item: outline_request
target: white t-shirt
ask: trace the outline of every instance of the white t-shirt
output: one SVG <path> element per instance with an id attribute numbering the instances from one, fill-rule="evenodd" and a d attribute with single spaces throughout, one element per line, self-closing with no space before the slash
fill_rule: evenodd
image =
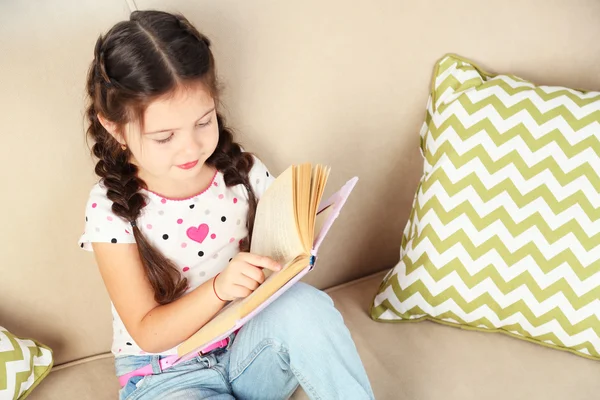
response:
<path id="1" fill-rule="evenodd" d="M 138 226 L 148 240 L 167 257 L 173 261 L 188 280 L 190 292 L 226 268 L 229 262 L 239 251 L 239 241 L 247 236 L 246 222 L 248 207 L 248 197 L 246 189 L 241 185 L 226 187 L 222 174 L 217 172 L 208 188 L 200 194 L 181 200 L 171 200 L 149 191 L 142 191 L 148 199 L 148 204 L 143 208 L 137 221 Z M 106 189 L 100 181 L 91 191 L 86 210 L 85 232 L 81 237 L 79 243 L 83 249 L 93 252 L 91 242 L 113 243 L 135 243 L 130 224 L 114 214 L 111 209 L 112 203 L 106 196 Z M 113 338 L 112 351 L 115 356 L 149 354 L 142 351 L 127 331 L 113 304 L 111 304 L 113 319 Z M 258 199 L 274 179 L 261 161 L 254 156 L 254 165 L 249 174 L 250 182 Z M 160 354 L 165 355 L 176 354 L 176 347 Z"/>

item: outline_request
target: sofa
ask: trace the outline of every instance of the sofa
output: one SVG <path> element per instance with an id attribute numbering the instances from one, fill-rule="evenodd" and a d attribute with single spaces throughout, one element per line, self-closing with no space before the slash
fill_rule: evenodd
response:
<path id="1" fill-rule="evenodd" d="M 219 74 L 225 89 L 222 107 L 243 146 L 256 153 L 275 174 L 283 171 L 290 163 L 319 162 L 332 166 L 329 193 L 352 176 L 359 176 L 359 183 L 323 245 L 318 265 L 304 280 L 329 293 L 350 329 L 378 399 L 442 400 L 466 399 L 597 399 L 600 395 L 600 362 L 500 334 L 464 330 L 428 322 L 392 324 L 372 321 L 369 310 L 385 273 L 397 263 L 402 233 L 423 167 L 418 133 L 424 117 L 432 66 L 445 52 L 456 52 L 476 60 L 489 70 L 513 73 L 536 82 L 600 90 L 600 54 L 598 48 L 600 4 L 597 0 L 413 1 L 402 0 L 277 2 L 268 0 L 240 1 L 81 0 L 48 2 L 1 2 L 0 7 L 0 115 L 5 143 L 0 148 L 3 193 L 0 197 L 0 325 L 23 337 L 32 337 L 53 349 L 55 367 L 28 398 L 32 400 L 116 400 L 119 387 L 114 375 L 109 300 L 91 254 L 81 251 L 76 244 L 83 225 L 85 200 L 94 181 L 92 160 L 84 136 L 84 80 L 97 36 L 135 9 L 162 9 L 182 12 L 213 40 Z M 293 398 L 307 398 L 300 389 Z"/>

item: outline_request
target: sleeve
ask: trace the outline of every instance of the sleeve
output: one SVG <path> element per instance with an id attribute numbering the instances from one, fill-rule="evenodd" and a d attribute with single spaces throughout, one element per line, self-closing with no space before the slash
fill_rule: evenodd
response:
<path id="1" fill-rule="evenodd" d="M 104 243 L 136 243 L 128 222 L 119 217 L 112 212 L 112 201 L 107 198 L 106 189 L 98 182 L 91 191 L 85 210 L 85 227 L 84 232 L 79 241 L 80 247 L 88 251 L 93 251 L 91 244 L 95 242 Z"/>
<path id="2" fill-rule="evenodd" d="M 271 185 L 275 178 L 270 172 L 260 159 L 253 155 L 254 160 L 254 164 L 249 174 L 250 183 L 252 187 L 257 198 L 260 199 L 269 186 Z"/>

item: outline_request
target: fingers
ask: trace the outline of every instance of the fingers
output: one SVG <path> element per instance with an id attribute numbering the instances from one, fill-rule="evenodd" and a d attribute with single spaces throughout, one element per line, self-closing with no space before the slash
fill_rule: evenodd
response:
<path id="1" fill-rule="evenodd" d="M 240 254 L 241 258 L 246 262 L 257 267 L 264 268 L 277 272 L 277 271 L 281 270 L 281 266 L 275 261 L 268 257 L 262 256 L 257 255 L 249 253 Z"/>
<path id="2" fill-rule="evenodd" d="M 264 282 L 265 278 L 265 276 L 262 269 L 260 268 L 250 264 L 246 264 L 242 271 L 241 271 L 243 275 L 259 283 L 260 284 Z"/>
<path id="3" fill-rule="evenodd" d="M 270 258 L 249 253 L 239 253 L 231 263 L 227 269 L 223 274 L 224 282 L 219 282 L 219 286 L 222 286 L 229 297 L 238 298 L 244 298 L 248 296 L 262 284 L 265 280 L 264 268 L 274 271 L 281 271 L 281 266 L 275 261 Z"/>
<path id="4" fill-rule="evenodd" d="M 234 283 L 239 286 L 244 287 L 250 290 L 251 291 L 253 291 L 257 289 L 260 283 L 257 281 L 243 274 L 239 274 L 241 275 L 237 276 Z"/>

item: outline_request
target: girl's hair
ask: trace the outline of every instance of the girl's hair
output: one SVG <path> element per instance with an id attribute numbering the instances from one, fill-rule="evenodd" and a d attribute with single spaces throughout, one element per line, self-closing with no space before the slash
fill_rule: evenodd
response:
<path id="1" fill-rule="evenodd" d="M 156 301 L 160 304 L 166 304 L 180 297 L 187 289 L 187 280 L 182 277 L 176 265 L 150 243 L 135 223 L 147 201 L 139 189 L 146 188 L 146 184 L 138 176 L 137 167 L 130 162 L 131 154 L 128 148 L 123 148 L 103 126 L 98 119 L 98 114 L 120 127 L 129 122 L 143 123 L 143 114 L 150 102 L 162 96 L 173 92 L 176 88 L 201 81 L 218 103 L 218 91 L 214 60 L 210 47 L 210 41 L 203 35 L 183 16 L 156 11 L 134 11 L 129 20 L 118 23 L 96 42 L 93 61 L 88 72 L 87 91 L 90 101 L 87 111 L 89 126 L 87 134 L 94 142 L 92 153 L 98 160 L 95 171 L 107 189 L 107 197 L 113 202 L 112 211 L 118 216 L 131 223 L 141 260 L 148 278 L 153 288 Z M 225 127 L 223 117 L 217 113 L 219 136 L 217 147 L 206 163 L 222 173 L 226 186 L 243 185 L 248 192 L 249 206 L 247 221 L 248 237 L 240 243 L 240 251 L 249 251 L 257 201 L 248 177 L 253 164 L 252 154 L 243 152 L 238 144 L 234 142 L 232 132 Z"/>

